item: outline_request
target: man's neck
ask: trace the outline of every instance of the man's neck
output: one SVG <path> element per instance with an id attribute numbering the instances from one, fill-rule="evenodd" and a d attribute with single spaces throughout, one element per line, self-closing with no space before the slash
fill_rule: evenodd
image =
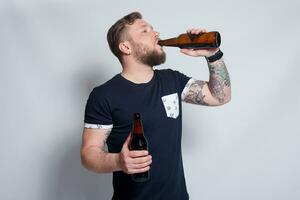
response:
<path id="1" fill-rule="evenodd" d="M 129 63 L 123 65 L 123 69 L 121 75 L 126 79 L 134 83 L 140 84 L 141 83 L 145 83 L 149 82 L 152 78 L 154 74 L 153 67 L 138 63 L 133 63 L 129 64 Z"/>

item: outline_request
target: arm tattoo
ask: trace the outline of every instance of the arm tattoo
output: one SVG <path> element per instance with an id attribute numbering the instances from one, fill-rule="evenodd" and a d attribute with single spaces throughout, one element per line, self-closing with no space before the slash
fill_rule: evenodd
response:
<path id="1" fill-rule="evenodd" d="M 225 94 L 224 88 L 226 87 L 230 87 L 231 85 L 229 75 L 223 59 L 221 59 L 212 63 L 208 63 L 210 75 L 210 79 L 208 85 L 209 88 L 213 96 L 218 99 L 219 102 L 222 103 L 224 102 Z"/>
<path id="2" fill-rule="evenodd" d="M 204 85 L 207 83 L 204 81 L 197 80 L 191 84 L 187 93 L 184 100 L 188 103 L 199 104 L 204 105 L 208 105 L 204 100 L 205 95 L 204 95 L 202 90 Z"/>

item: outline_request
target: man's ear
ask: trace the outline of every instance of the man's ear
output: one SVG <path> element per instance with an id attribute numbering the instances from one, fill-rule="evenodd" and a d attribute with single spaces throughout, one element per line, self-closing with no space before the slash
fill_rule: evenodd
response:
<path id="1" fill-rule="evenodd" d="M 129 42 L 128 41 L 124 41 L 124 42 L 119 43 L 119 47 L 120 51 L 127 55 L 130 55 L 131 53 L 131 47 Z"/>

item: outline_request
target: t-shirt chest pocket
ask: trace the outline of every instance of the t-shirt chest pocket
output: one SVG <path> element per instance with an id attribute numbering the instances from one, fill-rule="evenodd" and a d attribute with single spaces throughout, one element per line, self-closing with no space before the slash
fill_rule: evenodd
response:
<path id="1" fill-rule="evenodd" d="M 167 116 L 168 117 L 176 119 L 178 117 L 179 113 L 179 100 L 177 92 L 172 94 L 163 96 L 164 97 L 161 97 L 163 103 Z"/>

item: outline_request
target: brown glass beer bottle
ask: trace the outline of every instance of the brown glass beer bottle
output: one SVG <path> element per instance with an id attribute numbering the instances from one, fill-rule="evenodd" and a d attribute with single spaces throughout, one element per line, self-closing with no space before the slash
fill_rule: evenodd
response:
<path id="1" fill-rule="evenodd" d="M 221 42 L 221 38 L 220 33 L 216 31 L 211 31 L 213 32 L 201 33 L 197 35 L 195 34 L 190 34 L 188 33 L 182 34 L 177 37 L 159 41 L 158 44 L 162 46 L 166 46 L 183 48 L 192 49 L 202 49 L 217 48 L 220 46 Z"/>
<path id="2" fill-rule="evenodd" d="M 129 150 L 148 150 L 148 143 L 146 138 L 144 135 L 144 133 L 142 123 L 141 114 L 139 113 L 134 113 L 134 120 L 132 133 L 131 140 L 129 144 Z M 145 172 L 134 174 L 131 175 L 133 180 L 137 182 L 142 182 L 147 181 L 150 177 L 150 173 L 151 172 L 147 171 Z"/>

